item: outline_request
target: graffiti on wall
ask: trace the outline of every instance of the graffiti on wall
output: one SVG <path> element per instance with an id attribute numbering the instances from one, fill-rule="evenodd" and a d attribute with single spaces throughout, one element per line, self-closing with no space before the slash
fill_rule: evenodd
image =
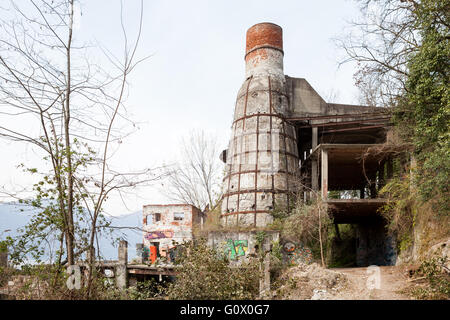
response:
<path id="1" fill-rule="evenodd" d="M 172 238 L 173 236 L 173 231 L 155 231 L 151 232 L 147 232 L 145 236 L 146 239 L 148 240 L 157 239 L 168 238 Z"/>
<path id="2" fill-rule="evenodd" d="M 231 260 L 235 260 L 239 257 L 241 256 L 245 256 L 246 253 L 248 248 L 248 240 L 239 240 L 227 239 L 227 240 L 224 244 L 224 252 L 225 256 L 229 258 Z"/>
<path id="3" fill-rule="evenodd" d="M 148 247 L 143 247 L 142 251 L 142 258 L 144 262 L 149 261 L 153 264 L 156 260 L 158 257 L 158 251 L 156 246 L 150 246 Z"/>
<path id="4" fill-rule="evenodd" d="M 289 241 L 284 243 L 283 248 L 284 255 L 287 263 L 291 265 L 296 265 L 300 263 L 304 263 L 308 264 L 312 262 L 312 253 L 310 249 L 306 247 L 305 248 L 302 244 L 298 244 Z"/>
<path id="5" fill-rule="evenodd" d="M 143 261 L 147 261 L 149 258 L 150 251 L 148 247 L 143 247 L 142 252 L 141 250 L 142 254 L 142 257 Z"/>

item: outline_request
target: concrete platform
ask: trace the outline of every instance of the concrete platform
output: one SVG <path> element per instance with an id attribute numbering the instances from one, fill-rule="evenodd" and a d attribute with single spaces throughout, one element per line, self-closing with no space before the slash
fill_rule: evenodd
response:
<path id="1" fill-rule="evenodd" d="M 378 210 L 386 204 L 386 199 L 381 199 L 327 199 L 326 202 L 328 206 L 328 211 L 329 215 L 333 218 L 335 223 L 341 224 L 345 224 L 365 222 L 369 220 L 377 220 L 382 219 L 382 217 Z"/>

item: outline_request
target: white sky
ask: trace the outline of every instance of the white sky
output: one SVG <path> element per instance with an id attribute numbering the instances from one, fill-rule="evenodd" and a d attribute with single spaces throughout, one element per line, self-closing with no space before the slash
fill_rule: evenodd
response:
<path id="1" fill-rule="evenodd" d="M 127 170 L 169 163 L 176 156 L 180 138 L 194 129 L 200 129 L 217 136 L 222 150 L 227 147 L 237 91 L 244 80 L 244 63 L 245 35 L 248 28 L 259 22 L 274 22 L 283 28 L 285 74 L 306 79 L 326 101 L 332 94 L 336 98 L 331 102 L 357 104 L 357 90 L 353 82 L 354 65 L 347 64 L 338 68 L 337 61 L 343 56 L 331 39 L 342 35 L 346 22 L 359 14 L 355 1 L 345 0 L 239 1 L 235 0 L 219 1 L 182 1 L 153 0 L 144 2 L 144 20 L 142 37 L 138 53 L 141 57 L 151 54 L 151 58 L 139 66 L 128 80 L 131 84 L 128 101 L 128 109 L 135 119 L 142 122 L 140 130 L 124 141 L 121 148 L 115 157 L 115 162 Z M 82 15 L 75 30 L 80 38 L 98 41 L 113 52 L 120 50 L 122 41 L 119 17 L 120 3 L 116 0 L 83 1 L 81 5 Z M 26 185 L 31 180 L 14 167 L 21 162 L 31 162 L 40 157 L 29 146 L 0 140 L 0 185 L 7 187 L 11 185 Z M 118 199 L 110 199 L 106 208 L 109 213 L 115 215 L 124 214 L 139 210 L 145 203 L 170 203 L 154 188 L 146 188 L 129 198 L 126 209 Z M 140 0 L 125 0 L 124 4 L 125 10 L 125 22 L 130 36 L 136 33 Z"/>

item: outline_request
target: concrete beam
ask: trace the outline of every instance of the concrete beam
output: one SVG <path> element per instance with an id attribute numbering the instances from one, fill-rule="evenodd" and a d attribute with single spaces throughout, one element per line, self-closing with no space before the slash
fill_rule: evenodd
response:
<path id="1" fill-rule="evenodd" d="M 378 211 L 378 209 L 386 204 L 386 199 L 328 199 L 326 202 L 329 207 L 328 213 L 335 223 L 341 224 L 368 222 L 376 220 L 381 219 L 381 215 Z"/>

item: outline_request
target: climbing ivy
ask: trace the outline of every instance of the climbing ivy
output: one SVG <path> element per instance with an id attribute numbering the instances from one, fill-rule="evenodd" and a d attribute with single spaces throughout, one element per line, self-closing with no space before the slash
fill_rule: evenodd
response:
<path id="1" fill-rule="evenodd" d="M 421 38 L 421 43 L 417 52 L 411 56 L 408 65 L 409 73 L 405 86 L 406 92 L 399 100 L 398 106 L 394 111 L 394 120 L 404 140 L 413 144 L 415 157 L 417 161 L 414 178 L 419 191 L 420 196 L 423 201 L 434 200 L 435 208 L 438 213 L 448 213 L 450 209 L 450 203 L 448 178 L 450 174 L 450 88 L 449 84 L 450 70 L 449 66 L 450 58 L 449 30 L 450 20 L 450 0 L 422 0 L 416 7 L 414 11 L 415 19 L 415 27 Z"/>

